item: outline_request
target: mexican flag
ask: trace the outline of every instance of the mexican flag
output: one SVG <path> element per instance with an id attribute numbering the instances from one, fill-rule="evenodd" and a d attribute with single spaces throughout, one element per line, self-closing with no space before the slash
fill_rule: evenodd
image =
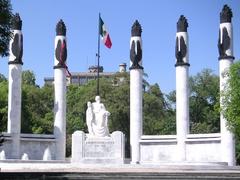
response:
<path id="1" fill-rule="evenodd" d="M 99 19 L 99 32 L 102 38 L 103 42 L 104 43 L 106 47 L 111 48 L 112 44 L 109 34 L 106 28 L 106 26 L 100 16 Z"/>

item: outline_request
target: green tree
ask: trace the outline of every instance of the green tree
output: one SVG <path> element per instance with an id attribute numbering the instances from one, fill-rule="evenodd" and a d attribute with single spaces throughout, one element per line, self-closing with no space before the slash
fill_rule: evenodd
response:
<path id="1" fill-rule="evenodd" d="M 109 106 L 109 111 L 111 114 L 109 124 L 109 128 L 110 132 L 118 130 L 122 131 L 125 135 L 126 139 L 125 138 L 126 146 L 125 147 L 126 157 L 130 157 L 130 83 L 129 74 L 127 73 L 118 73 L 120 74 L 116 74 L 114 78 L 115 78 L 117 82 L 118 83 L 113 86 L 111 82 L 111 92 L 109 95 L 106 88 L 106 104 L 108 108 Z"/>
<path id="2" fill-rule="evenodd" d="M 190 94 L 190 123 L 191 133 L 212 133 L 219 132 L 220 128 L 220 118 L 218 110 L 219 106 L 219 77 L 216 75 L 214 75 L 212 70 L 208 69 L 203 69 L 201 72 L 194 76 L 191 76 L 189 80 Z"/>
<path id="3" fill-rule="evenodd" d="M 189 80 L 190 95 L 189 99 L 190 127 L 190 133 L 212 133 L 219 132 L 220 128 L 220 118 L 218 108 L 219 110 L 219 77 L 213 73 L 213 71 L 209 69 L 204 69 L 199 73 L 190 77 Z M 176 108 L 176 91 L 171 91 L 167 96 L 167 100 L 169 104 L 171 104 L 172 108 Z"/>
<path id="4" fill-rule="evenodd" d="M 53 106 L 54 102 L 53 95 L 53 87 L 51 86 L 45 86 L 41 88 L 36 85 L 35 82 L 35 76 L 33 72 L 31 71 L 24 71 L 23 73 L 22 90 L 22 110 L 21 131 L 24 133 L 38 133 L 49 134 L 53 132 Z"/>
<path id="5" fill-rule="evenodd" d="M 22 83 L 25 84 L 35 86 L 36 84 L 36 78 L 34 72 L 30 70 L 26 70 L 22 72 Z"/>
<path id="6" fill-rule="evenodd" d="M 0 73 L 0 82 L 1 82 L 5 81 L 6 83 L 7 79 L 4 75 Z"/>
<path id="7" fill-rule="evenodd" d="M 3 57 L 8 55 L 8 49 L 9 43 L 11 36 L 11 31 L 10 27 L 12 15 L 12 9 L 10 0 L 0 0 L 0 55 Z"/>
<path id="8" fill-rule="evenodd" d="M 240 96 L 240 61 L 235 62 L 237 63 L 232 64 L 229 70 L 229 71 L 222 75 L 228 76 L 228 80 L 224 87 L 223 91 L 221 92 L 222 100 L 222 105 L 220 109 L 222 114 L 226 118 L 228 127 L 235 135 L 236 139 L 236 152 L 237 164 L 239 164 L 240 162 L 240 100 L 239 102 Z"/>
<path id="9" fill-rule="evenodd" d="M 163 93 L 162 93 L 158 84 L 154 84 L 149 86 L 149 90 L 148 90 L 144 93 L 143 102 L 144 100 L 143 107 L 144 116 L 143 127 L 143 133 L 147 135 L 158 135 L 163 134 L 161 135 L 171 134 L 175 134 L 176 130 L 175 116 L 175 112 L 167 102 L 164 97 Z"/>
<path id="10" fill-rule="evenodd" d="M 35 74 L 31 71 L 23 71 L 22 94 L 21 128 L 21 133 L 39 133 L 48 134 L 53 133 L 53 105 L 54 101 L 53 96 L 53 86 L 46 86 L 39 88 L 35 83 Z M 8 83 L 7 79 L 4 75 L 0 74 L 0 95 L 1 93 L 0 100 L 0 132 L 7 131 L 8 101 Z"/>
<path id="11" fill-rule="evenodd" d="M 0 74 L 0 123 L 1 121 L 0 126 L 0 132 L 4 132 L 5 131 L 6 133 L 7 127 L 8 110 L 8 84 L 7 79 L 3 76 L 5 75 Z"/>
<path id="12" fill-rule="evenodd" d="M 225 84 L 224 90 L 220 93 L 222 93 L 222 102 L 223 106 L 221 108 L 222 113 L 225 118 L 226 118 L 228 122 L 228 126 L 230 130 L 234 132 L 236 136 L 240 137 L 240 100 L 240 77 L 240 63 L 239 61 L 231 65 L 229 72 L 227 72 L 223 75 L 228 76 L 229 80 L 228 78 L 227 84 Z"/>

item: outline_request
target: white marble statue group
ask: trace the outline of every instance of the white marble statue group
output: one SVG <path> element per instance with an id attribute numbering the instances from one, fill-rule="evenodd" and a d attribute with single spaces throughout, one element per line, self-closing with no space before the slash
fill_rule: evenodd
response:
<path id="1" fill-rule="evenodd" d="M 100 96 L 96 96 L 95 98 L 95 102 L 91 103 L 90 100 L 87 104 L 88 107 L 86 113 L 86 121 L 88 128 L 89 136 L 92 137 L 109 137 L 108 122 L 108 116 L 110 116 L 110 114 L 105 108 L 104 104 L 100 102 Z"/>

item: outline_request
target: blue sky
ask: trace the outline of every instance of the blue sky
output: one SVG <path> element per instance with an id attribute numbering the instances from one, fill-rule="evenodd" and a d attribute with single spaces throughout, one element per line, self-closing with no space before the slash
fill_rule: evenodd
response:
<path id="1" fill-rule="evenodd" d="M 189 36 L 189 49 L 190 75 L 194 75 L 205 68 L 210 68 L 218 75 L 218 53 L 217 46 L 219 22 L 219 14 L 224 4 L 228 4 L 231 8 L 233 12 L 234 55 L 236 59 L 240 59 L 240 0 L 203 0 L 199 1 L 189 0 L 124 0 L 120 1 L 100 0 L 67 0 L 36 0 L 32 1 L 26 0 L 12 0 L 13 12 L 19 12 L 23 22 L 24 49 L 23 62 L 24 60 L 23 70 L 33 70 L 37 79 L 37 84 L 43 85 L 43 78 L 53 76 L 54 49 L 55 28 L 58 21 L 62 18 L 67 27 L 68 59 L 67 59 L 70 72 L 80 72 L 87 71 L 88 66 L 96 64 L 97 41 L 98 25 L 98 13 L 101 12 L 102 18 L 108 28 L 113 45 L 109 51 L 101 42 L 101 55 L 100 64 L 104 66 L 104 71 L 110 72 L 117 71 L 119 63 L 126 62 L 129 69 L 129 46 L 131 27 L 135 20 L 138 19 L 143 29 L 142 37 L 143 43 L 143 62 L 144 70 L 148 75 L 149 84 L 158 83 L 162 91 L 167 93 L 175 89 L 175 45 L 176 23 L 181 14 L 185 15 L 188 20 L 189 26 L 188 30 Z M 0 61 L 0 72 L 8 77 L 8 58 L 2 58 Z"/>

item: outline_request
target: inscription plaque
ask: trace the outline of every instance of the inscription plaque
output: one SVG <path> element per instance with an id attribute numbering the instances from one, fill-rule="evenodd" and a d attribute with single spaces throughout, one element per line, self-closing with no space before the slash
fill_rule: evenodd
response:
<path id="1" fill-rule="evenodd" d="M 114 157 L 114 142 L 111 138 L 110 140 L 103 140 L 105 141 L 97 140 L 87 140 L 85 141 L 84 152 L 84 157 L 89 158 L 107 158 Z"/>

